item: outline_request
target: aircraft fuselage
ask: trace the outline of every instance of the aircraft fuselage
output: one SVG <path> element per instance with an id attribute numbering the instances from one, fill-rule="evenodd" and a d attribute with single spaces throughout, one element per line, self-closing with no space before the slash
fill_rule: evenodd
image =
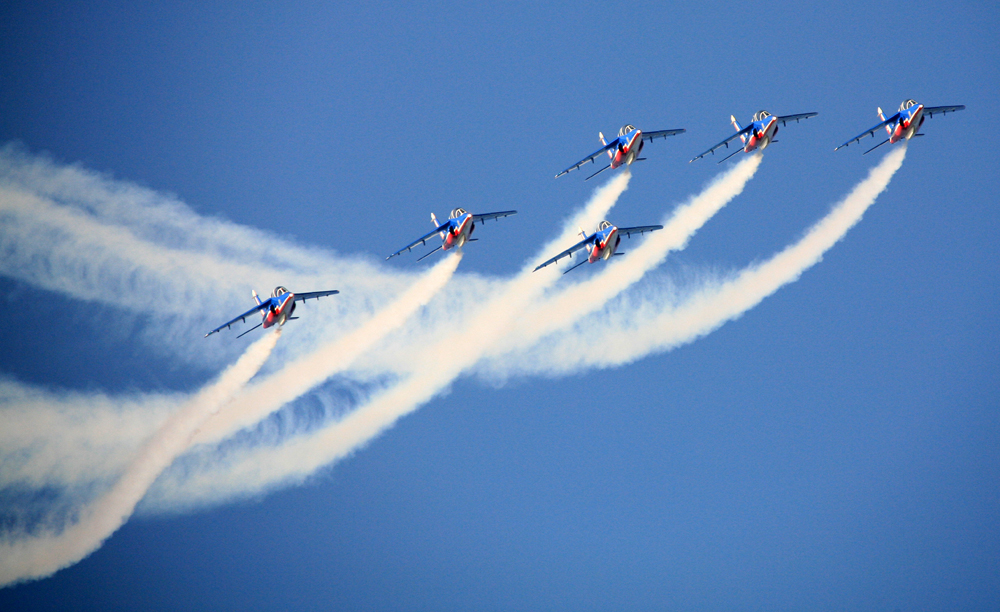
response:
<path id="1" fill-rule="evenodd" d="M 606 260 L 613 256 L 620 242 L 617 227 L 613 227 L 603 232 L 599 233 L 593 245 L 589 251 L 588 262 L 593 263 L 601 259 Z"/>
<path id="2" fill-rule="evenodd" d="M 618 138 L 619 144 L 614 151 L 608 151 L 611 158 L 611 169 L 615 169 L 623 165 L 630 165 L 638 156 L 643 146 L 642 131 L 637 129 Z"/>
<path id="3" fill-rule="evenodd" d="M 264 311 L 262 325 L 265 329 L 275 325 L 283 326 L 294 309 L 294 294 L 290 292 L 270 299 L 271 305 Z"/>
<path id="4" fill-rule="evenodd" d="M 769 116 L 764 119 L 753 123 L 753 128 L 744 141 L 744 152 L 749 153 L 758 148 L 763 150 L 770 144 L 778 129 L 777 118 L 773 116 Z"/>
<path id="5" fill-rule="evenodd" d="M 467 213 L 459 219 L 455 219 L 456 223 L 447 225 L 451 229 L 445 230 L 442 248 L 444 250 L 448 250 L 452 248 L 461 247 L 468 241 L 474 228 L 473 217 L 471 213 Z"/>
<path id="6" fill-rule="evenodd" d="M 919 104 L 908 109 L 902 110 L 899 113 L 900 117 L 894 126 L 886 126 L 890 143 L 895 143 L 901 140 L 907 140 L 913 137 L 919 129 L 924 119 L 923 114 L 923 105 Z"/>

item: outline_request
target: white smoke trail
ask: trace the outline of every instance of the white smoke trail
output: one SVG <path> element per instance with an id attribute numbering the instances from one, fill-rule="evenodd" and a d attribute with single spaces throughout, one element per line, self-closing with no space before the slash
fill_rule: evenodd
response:
<path id="1" fill-rule="evenodd" d="M 117 474 L 134 454 L 137 447 L 152 434 L 183 401 L 176 395 L 144 394 L 112 396 L 103 393 L 59 392 L 45 391 L 12 381 L 0 381 L 0 470 L 0 487 L 61 487 L 95 482 Z"/>
<path id="2" fill-rule="evenodd" d="M 588 334 L 564 333 L 556 343 L 532 343 L 532 353 L 514 352 L 501 362 L 493 360 L 484 367 L 499 368 L 506 374 L 568 373 L 591 367 L 617 365 L 697 339 L 747 310 L 815 264 L 852 227 L 886 187 L 905 157 L 905 147 L 893 152 L 801 239 L 764 264 L 753 266 L 715 290 L 691 297 L 678 309 L 663 309 L 662 301 L 587 322 Z M 338 422 L 313 433 L 288 440 L 276 447 L 242 449 L 206 470 L 188 476 L 181 496 L 190 503 L 206 503 L 265 490 L 282 482 L 300 481 L 318 468 L 350 455 L 435 395 L 486 353 L 481 346 L 494 346 L 509 331 L 503 326 L 490 330 L 480 346 L 460 345 L 456 336 L 433 347 L 416 362 L 426 365 L 412 372 L 407 380 L 384 392 Z M 732 173 L 749 179 L 758 164 L 751 163 Z M 736 186 L 720 189 L 723 180 L 708 187 L 719 195 L 731 193 Z M 663 259 L 651 248 L 646 255 L 637 258 L 641 263 Z M 596 352 L 587 349 L 596 344 L 606 349 Z M 563 316 L 561 312 L 553 311 L 546 316 Z M 481 318 L 484 327 L 490 319 Z M 559 303 L 559 296 L 548 303 Z"/>
<path id="3" fill-rule="evenodd" d="M 580 333 L 565 333 L 534 346 L 529 351 L 513 353 L 491 363 L 490 367 L 504 375 L 541 373 L 554 375 L 580 371 L 585 368 L 615 366 L 631 362 L 655 352 L 667 350 L 688 343 L 711 332 L 750 309 L 783 286 L 797 280 L 804 271 L 821 261 L 824 253 L 831 248 L 854 226 L 885 189 L 905 158 L 906 144 L 889 154 L 842 200 L 798 241 L 763 263 L 749 266 L 730 280 L 710 286 L 687 297 L 676 307 L 663 307 L 672 300 L 664 296 L 654 296 L 638 303 L 632 302 L 595 316 L 583 323 L 589 332 L 584 339 Z M 586 350 L 593 345 L 603 346 L 602 352 Z"/>
<path id="4" fill-rule="evenodd" d="M 275 440 L 241 440 L 186 472 L 167 470 L 145 498 L 155 497 L 154 510 L 225 501 L 303 479 L 317 469 L 352 453 L 447 387 L 457 377 L 473 368 L 492 376 L 552 374 L 623 363 L 694 340 L 744 312 L 813 265 L 865 212 L 903 161 L 905 148 L 891 153 L 834 211 L 799 242 L 766 263 L 749 267 L 734 279 L 688 297 L 676 308 L 649 299 L 634 310 L 605 304 L 686 242 L 709 217 L 739 193 L 756 170 L 759 158 L 746 159 L 676 212 L 665 229 L 646 238 L 626 256 L 586 282 L 563 287 L 542 301 L 560 274 L 530 272 L 538 260 L 531 260 L 511 281 L 466 278 L 449 293 L 449 299 L 432 302 L 422 325 L 402 325 L 420 302 L 416 285 L 394 302 L 398 290 L 413 279 L 352 261 L 348 265 L 324 252 L 297 249 L 280 240 L 216 220 L 216 233 L 232 237 L 231 248 L 200 227 L 205 221 L 176 202 L 143 202 L 153 193 L 136 188 L 117 194 L 111 181 L 79 171 L 8 163 L 0 150 L 0 254 L 14 253 L 10 260 L 0 256 L 0 272 L 81 299 L 101 301 L 104 290 L 148 289 L 157 300 L 138 296 L 125 306 L 144 312 L 172 312 L 158 300 L 176 291 L 224 317 L 232 306 L 211 303 L 212 294 L 238 290 L 232 276 L 264 270 L 259 276 L 311 290 L 360 283 L 355 296 L 309 322 L 309 343 L 297 344 L 298 354 L 320 347 L 300 363 L 309 365 L 298 377 L 290 366 L 255 387 L 265 399 L 256 410 L 255 396 L 247 392 L 214 418 L 204 421 L 196 441 L 214 442 L 253 423 L 359 359 L 377 375 L 395 377 L 400 381 L 339 421 L 303 435 Z M 58 464 L 66 458 L 53 444 L 5 481 L 33 484 L 95 478 L 111 470 L 113 458 L 76 472 Z M 625 172 L 605 186 L 541 253 L 545 257 L 574 240 L 577 226 L 594 227 L 628 186 Z M 24 542 L 65 542 L 61 538 L 96 515 L 89 511 L 80 522 L 60 534 L 40 533 L 0 546 L 3 561 Z M 392 303 L 342 340 L 330 342 L 358 320 L 357 312 Z M 173 398 L 164 395 L 149 403 L 149 423 L 158 423 Z M 580 343 L 599 343 L 610 351 L 595 355 Z M 576 324 L 588 327 L 586 336 L 565 329 Z M 78 247 L 61 250 L 55 245 L 65 238 Z M 111 455 L 118 460 L 130 445 L 122 443 Z M 96 547 L 121 524 L 122 518 L 92 546 Z M 378 333 L 382 322 L 401 333 Z M 220 290 L 213 275 L 222 274 L 227 285 Z M 275 261 L 252 253 L 281 253 Z M 145 212 L 158 232 L 144 227 Z M 342 271 L 335 274 L 316 274 L 317 269 Z M 69 545 L 61 543 L 52 550 L 65 552 Z M 177 327 L 190 332 L 190 319 Z M 333 356 L 335 346 L 344 347 L 344 354 Z M 94 419 L 97 432 L 107 420 Z M 443 261 L 428 274 L 446 269 Z M 198 267 L 216 260 L 204 273 Z M 361 354 L 378 342 L 379 350 Z M 11 444 L 30 444 L 22 437 Z M 465 311 L 451 313 L 457 303 Z M 127 509 L 126 518 L 141 495 Z"/>
<path id="5" fill-rule="evenodd" d="M 693 196 L 669 215 L 663 222 L 664 229 L 651 234 L 635 248 L 630 248 L 622 261 L 609 262 L 601 271 L 587 280 L 568 287 L 547 300 L 534 304 L 518 324 L 518 334 L 512 334 L 491 349 L 489 355 L 498 355 L 535 345 L 545 335 L 570 326 L 586 315 L 599 310 L 611 299 L 642 278 L 648 271 L 662 263 L 669 252 L 683 249 L 701 227 L 742 191 L 759 167 L 762 157 L 759 152 L 742 160 L 731 169 L 714 180 L 700 193 Z"/>
<path id="6" fill-rule="evenodd" d="M 219 342 L 199 344 L 202 335 L 190 333 L 192 329 L 208 329 L 245 309 L 250 289 L 285 285 L 297 291 L 350 287 L 311 321 L 311 337 L 279 347 L 279 351 L 306 350 L 348 330 L 360 314 L 374 311 L 390 301 L 409 284 L 410 276 L 356 257 L 346 257 L 316 248 L 305 248 L 265 232 L 198 215 L 175 198 L 73 166 L 59 165 L 41 156 L 31 156 L 12 144 L 0 148 L 0 275 L 80 300 L 105 305 L 113 309 L 157 316 L 158 325 L 143 328 L 143 336 L 154 350 L 208 367 L 235 357 L 235 344 Z"/>
<path id="7" fill-rule="evenodd" d="M 415 348 L 409 360 L 415 366 L 406 380 L 385 391 L 338 422 L 284 442 L 278 447 L 239 448 L 226 458 L 212 457 L 209 463 L 177 476 L 176 480 L 165 478 L 155 503 L 168 507 L 216 503 L 233 497 L 257 494 L 281 484 L 299 481 L 318 469 L 352 452 L 433 397 L 442 390 L 467 368 L 478 361 L 489 347 L 514 329 L 522 311 L 556 280 L 559 276 L 532 274 L 533 260 L 526 263 L 521 272 L 509 281 L 462 326 L 425 349 Z M 576 227 L 583 224 L 595 225 L 604 217 L 627 187 L 630 175 L 624 171 L 596 192 L 583 210 L 565 223 L 561 235 L 540 250 L 546 253 L 573 239 Z M 475 330 L 474 339 L 467 334 L 469 329 Z"/>
<path id="8" fill-rule="evenodd" d="M 211 443 L 223 439 L 242 428 L 253 425 L 347 367 L 365 351 L 404 324 L 415 311 L 429 302 L 451 279 L 461 260 L 460 252 L 444 258 L 427 273 L 414 281 L 409 289 L 357 329 L 287 364 L 280 370 L 258 382 L 247 387 L 229 402 L 230 405 L 205 423 L 196 439 L 197 443 Z"/>
<path id="9" fill-rule="evenodd" d="M 130 464 L 113 488 L 92 506 L 84 510 L 78 522 L 58 533 L 49 531 L 18 537 L 7 536 L 0 546 L 0 586 L 28 579 L 44 577 L 80 560 L 95 550 L 126 521 L 149 487 L 164 469 L 189 447 L 197 428 L 253 377 L 270 354 L 280 334 L 279 330 L 265 336 L 250 346 L 241 358 L 221 375 L 217 381 L 200 392 L 179 411 L 170 417 Z"/>

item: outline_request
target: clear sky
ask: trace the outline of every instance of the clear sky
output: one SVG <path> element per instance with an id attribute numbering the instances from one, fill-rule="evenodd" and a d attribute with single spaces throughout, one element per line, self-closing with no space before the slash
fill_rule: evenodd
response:
<path id="1" fill-rule="evenodd" d="M 437 264 L 419 250 L 384 263 L 384 257 L 430 229 L 428 212 L 518 210 L 518 215 L 478 229 L 454 276 L 430 305 L 345 372 L 236 439 L 317 429 L 357 409 L 396 379 L 372 373 L 449 311 L 475 304 L 475 289 L 500 286 L 558 235 L 564 221 L 615 174 L 553 176 L 629 122 L 645 130 L 685 128 L 687 133 L 649 144 L 608 219 L 624 226 L 657 223 L 726 168 L 711 159 L 687 161 L 731 133 L 729 115 L 745 122 L 762 107 L 777 115 L 818 111 L 819 117 L 783 128 L 747 187 L 676 253 L 607 307 L 726 278 L 792 244 L 882 160 L 889 146 L 862 157 L 875 138 L 834 153 L 833 147 L 876 123 L 876 106 L 892 113 L 908 97 L 927 105 L 966 104 L 964 112 L 928 119 L 891 183 L 860 222 L 814 266 L 743 315 L 693 342 L 616 366 L 505 375 L 473 364 L 442 392 L 340 462 L 257 491 L 188 506 L 168 504 L 169 482 L 212 462 L 211 450 L 180 459 L 151 490 L 136 514 L 92 555 L 49 578 L 0 589 L 0 609 L 677 610 L 980 610 L 1000 607 L 1000 248 L 1000 155 L 987 136 L 1000 90 L 1000 8 L 989 2 L 831 3 L 813 9 L 800 3 L 548 3 L 452 4 L 298 3 L 14 2 L 0 6 L 0 146 L 16 143 L 1 156 L 84 173 L 131 205 L 116 212 L 138 236 L 227 259 L 204 245 L 229 235 L 144 219 L 139 197 L 183 204 L 181 216 L 256 239 L 255 261 L 292 260 L 293 279 L 336 286 L 290 286 L 298 291 L 339 288 L 343 295 L 308 305 L 282 336 L 268 369 L 349 332 Z M 270 275 L 220 276 L 212 291 L 199 274 L 190 280 L 168 266 L 144 281 L 141 269 L 110 298 L 107 270 L 49 283 L 35 269 L 65 274 L 58 244 L 35 240 L 31 269 L 9 264 L 28 239 L 4 216 L 0 229 L 6 324 L 0 327 L 0 375 L 6 385 L 69 397 L 137 398 L 138 431 L 150 431 L 162 416 L 144 398 L 194 393 L 230 364 L 258 336 L 201 335 L 249 306 L 249 287 L 270 292 Z M 0 513 L 5 528 L 51 512 L 60 490 L 17 482 L 13 447 L 2 449 Z M 584 320 L 572 332 L 597 354 L 613 343 Z M 482 327 L 467 326 L 462 345 L 488 342 Z M 584 266 L 558 282 L 582 283 L 600 271 Z M 127 429 L 125 421 L 101 432 L 107 448 Z M 631 239 L 610 267 L 623 265 L 642 240 Z M 89 198 L 68 182 L 56 201 Z M 453 311 L 454 328 L 470 321 Z"/>

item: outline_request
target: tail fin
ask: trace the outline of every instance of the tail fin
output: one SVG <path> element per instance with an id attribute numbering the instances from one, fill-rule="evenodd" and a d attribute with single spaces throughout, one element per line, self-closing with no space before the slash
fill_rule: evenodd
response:
<path id="1" fill-rule="evenodd" d="M 431 219 L 435 226 L 436 227 L 440 228 L 441 226 L 436 218 L 436 216 L 432 211 L 431 215 Z M 442 239 L 446 238 L 443 232 L 438 232 Z"/>
<path id="2" fill-rule="evenodd" d="M 882 109 L 878 106 L 877 111 L 878 115 L 880 119 L 880 120 L 884 122 L 886 120 L 883 113 Z M 890 126 L 886 124 L 885 128 L 887 132 L 887 133 L 891 138 L 892 134 L 892 130 Z"/>
<path id="3" fill-rule="evenodd" d="M 607 143 L 603 134 L 603 132 L 599 132 L 599 138 L 603 146 L 607 146 Z M 610 159 L 613 161 L 614 157 L 613 151 L 609 150 L 608 149 L 607 153 Z"/>
<path id="4" fill-rule="evenodd" d="M 259 297 L 255 290 L 252 290 L 252 295 L 257 305 L 261 305 L 263 303 L 262 302 Z"/>
<path id="5" fill-rule="evenodd" d="M 587 233 L 580 227 L 578 225 L 578 229 L 580 229 L 580 235 L 585 241 L 588 237 Z M 593 246 L 590 244 L 588 244 L 584 247 L 588 254 L 589 255 L 592 250 Z"/>
<path id="6" fill-rule="evenodd" d="M 731 120 L 732 124 L 737 132 L 743 131 L 743 128 L 739 122 L 735 118 L 735 116 L 731 115 Z M 745 135 L 741 135 L 740 138 L 744 145 L 746 144 L 746 139 Z"/>

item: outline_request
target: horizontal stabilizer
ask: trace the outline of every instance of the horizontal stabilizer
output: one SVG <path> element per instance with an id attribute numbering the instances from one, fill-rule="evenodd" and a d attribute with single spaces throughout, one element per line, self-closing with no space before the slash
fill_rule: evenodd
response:
<path id="1" fill-rule="evenodd" d="M 610 164 L 606 166 L 605 166 L 593 174 L 587 177 L 585 180 L 589 180 L 595 176 L 596 176 L 602 172 L 610 168 Z"/>
<path id="2" fill-rule="evenodd" d="M 575 269 L 581 265 L 585 263 L 587 263 L 588 259 L 583 259 L 578 263 L 572 266 L 564 271 L 563 274 L 565 274 Z"/>
<path id="3" fill-rule="evenodd" d="M 743 148 L 737 148 L 737 149 L 723 159 L 718 162 L 717 161 L 717 165 L 722 163 L 726 161 L 735 155 L 741 152 L 743 152 Z"/>
<path id="4" fill-rule="evenodd" d="M 258 328 L 261 327 L 262 323 L 258 323 L 257 325 L 237 336 L 237 339 Z"/>
<path id="5" fill-rule="evenodd" d="M 424 259 L 442 248 L 443 247 L 439 246 L 417 259 L 418 262 Z"/>
<path id="6" fill-rule="evenodd" d="M 876 145 L 870 149 L 864 152 L 863 155 L 865 155 L 885 144 L 890 141 L 887 139 Z"/>

